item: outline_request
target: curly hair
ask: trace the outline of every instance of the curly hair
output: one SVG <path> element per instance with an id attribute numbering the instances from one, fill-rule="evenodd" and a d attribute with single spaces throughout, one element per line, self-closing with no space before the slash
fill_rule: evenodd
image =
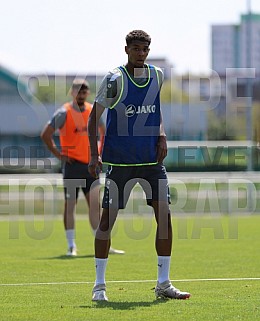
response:
<path id="1" fill-rule="evenodd" d="M 142 30 L 134 30 L 130 32 L 126 35 L 126 43 L 128 47 L 133 41 L 137 41 L 148 42 L 148 45 L 150 45 L 151 41 L 151 37 L 145 32 Z"/>

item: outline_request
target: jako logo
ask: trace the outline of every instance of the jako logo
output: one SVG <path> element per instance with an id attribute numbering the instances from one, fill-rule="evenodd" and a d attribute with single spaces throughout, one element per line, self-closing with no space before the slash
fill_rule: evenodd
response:
<path id="1" fill-rule="evenodd" d="M 128 117 L 132 117 L 136 112 L 136 107 L 133 105 L 128 105 L 125 110 L 125 115 Z"/>
<path id="2" fill-rule="evenodd" d="M 156 109 L 156 107 L 155 105 L 137 106 L 137 107 L 133 105 L 128 105 L 125 110 L 125 114 L 127 117 L 131 117 L 136 114 L 140 114 L 155 113 Z"/>

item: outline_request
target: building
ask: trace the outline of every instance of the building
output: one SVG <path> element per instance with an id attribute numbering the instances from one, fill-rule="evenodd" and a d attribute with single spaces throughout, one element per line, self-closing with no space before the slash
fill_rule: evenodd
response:
<path id="1" fill-rule="evenodd" d="M 0 145 L 0 172 L 6 172 L 17 171 L 22 172 L 29 169 L 36 171 L 39 163 L 42 170 L 43 158 L 49 156 L 48 152 L 41 142 L 40 133 L 44 125 L 55 110 L 54 104 L 50 105 L 39 104 L 35 103 L 34 97 L 28 84 L 23 78 L 13 73 L 0 65 L 0 107 L 1 111 L 0 124 L 0 132 L 1 136 Z M 46 171 L 50 169 L 49 163 L 46 167 Z M 39 159 L 38 164 L 34 160 Z"/>
<path id="2" fill-rule="evenodd" d="M 4 104 L 17 103 L 22 101 L 25 102 L 30 102 L 32 98 L 30 91 L 26 84 L 20 77 L 13 73 L 9 70 L 0 65 L 0 101 L 1 105 Z"/>
<path id="3" fill-rule="evenodd" d="M 241 14 L 240 24 L 214 25 L 211 28 L 211 69 L 212 67 L 211 81 L 215 86 L 211 96 L 215 96 L 215 100 L 219 99 L 219 103 L 215 109 L 217 115 L 226 117 L 230 114 L 232 109 L 239 107 L 242 111 L 240 117 L 245 119 L 251 117 L 248 107 L 252 107 L 252 102 L 260 102 L 260 14 L 253 13 Z"/>
<path id="4" fill-rule="evenodd" d="M 251 13 L 241 15 L 241 19 L 240 24 L 232 25 L 212 25 L 211 32 L 212 70 L 216 71 L 221 76 L 226 76 L 226 68 L 242 68 L 251 67 L 256 69 L 256 76 L 260 76 L 260 14 L 255 14 Z M 251 53 L 250 58 L 248 55 L 249 51 Z M 250 44 L 250 51 L 248 49 Z"/>

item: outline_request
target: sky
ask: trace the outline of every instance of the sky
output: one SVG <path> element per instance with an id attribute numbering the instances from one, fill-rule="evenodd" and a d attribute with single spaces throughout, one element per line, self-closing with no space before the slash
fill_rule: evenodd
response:
<path id="1" fill-rule="evenodd" d="M 127 57 L 124 51 L 126 33 L 134 29 L 142 29 L 149 33 L 152 39 L 149 58 L 161 57 L 166 58 L 174 67 L 176 73 L 206 73 L 211 69 L 210 42 L 211 24 L 238 24 L 240 20 L 240 15 L 247 12 L 249 2 L 253 13 L 260 13 L 260 0 L 121 0 L 17 0 L 9 1 L 1 0 L 0 39 L 0 65 L 18 74 L 36 74 L 41 73 L 64 74 L 74 73 L 85 74 L 102 74 L 126 62 Z"/>

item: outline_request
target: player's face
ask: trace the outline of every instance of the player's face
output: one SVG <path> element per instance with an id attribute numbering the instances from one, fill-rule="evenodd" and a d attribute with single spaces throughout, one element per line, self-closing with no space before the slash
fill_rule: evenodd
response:
<path id="1" fill-rule="evenodd" d="M 125 50 L 128 56 L 128 63 L 129 63 L 135 67 L 139 68 L 143 67 L 146 59 L 149 53 L 149 44 L 148 42 L 138 41 L 133 41 L 130 45 L 125 47 Z"/>
<path id="2" fill-rule="evenodd" d="M 87 89 L 83 89 L 78 91 L 76 90 L 72 90 L 72 96 L 78 105 L 79 106 L 83 106 L 89 93 L 89 90 Z"/>

